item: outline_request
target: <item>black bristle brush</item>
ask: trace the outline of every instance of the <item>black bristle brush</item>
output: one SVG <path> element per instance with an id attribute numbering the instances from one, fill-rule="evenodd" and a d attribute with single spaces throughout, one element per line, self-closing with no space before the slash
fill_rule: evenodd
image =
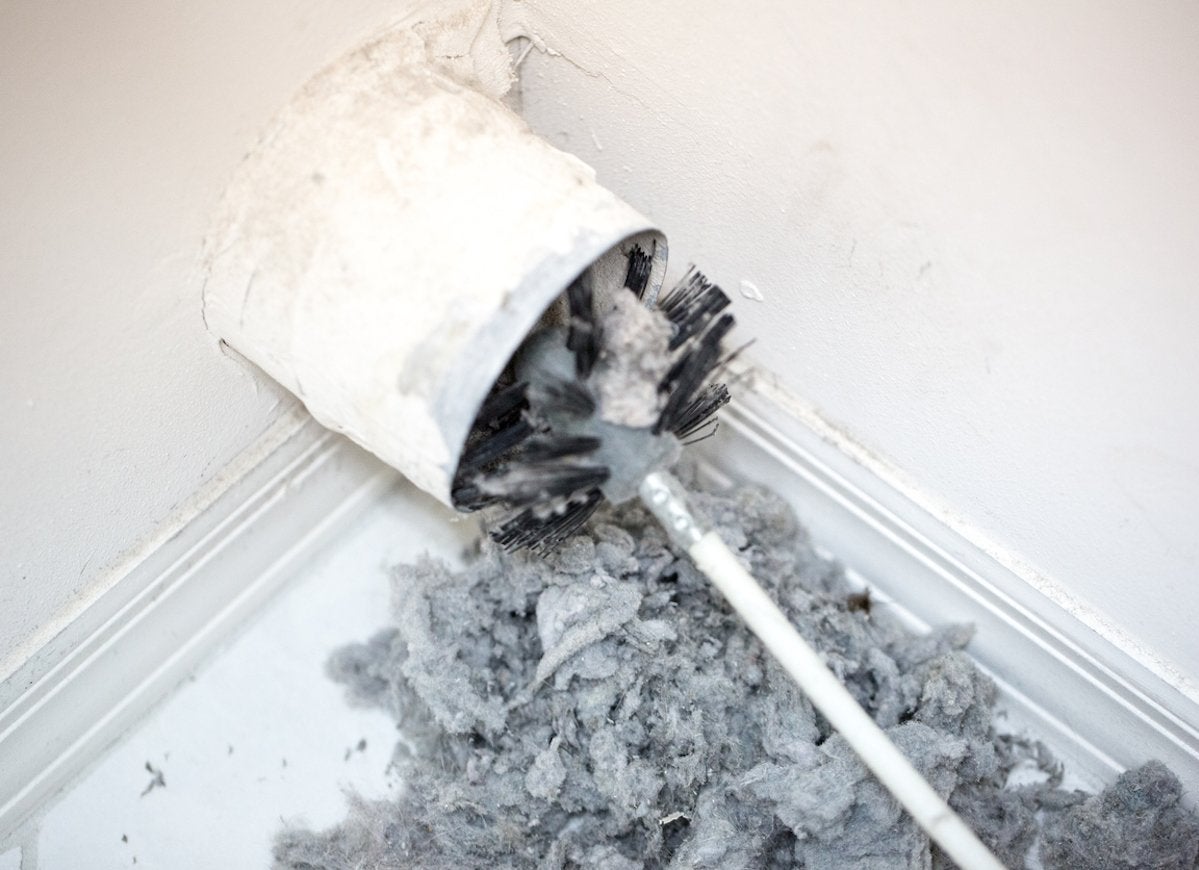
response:
<path id="1" fill-rule="evenodd" d="M 663 300 L 655 313 L 643 308 L 644 317 L 662 321 L 661 330 L 643 329 L 644 339 L 662 338 L 661 359 L 667 362 L 657 383 L 648 425 L 632 426 L 605 413 L 603 380 L 611 376 L 613 348 L 605 346 L 605 328 L 626 326 L 637 314 L 599 313 L 589 273 L 579 277 L 567 290 L 568 326 L 545 330 L 530 341 L 514 365 L 516 381 L 495 389 L 477 415 L 455 478 L 453 497 L 460 510 L 507 509 L 490 534 L 508 550 L 552 548 L 579 528 L 605 499 L 621 502 L 638 494 L 629 477 L 628 458 L 603 449 L 614 439 L 654 460 L 673 461 L 681 442 L 704 437 L 716 428 L 715 414 L 731 398 L 726 385 L 709 382 L 728 358 L 722 355 L 722 342 L 734 324 L 733 316 L 720 313 L 731 304 L 727 294 L 693 269 Z M 646 284 L 648 256 L 637 246 L 631 250 L 624 290 L 639 300 Z M 649 472 L 644 461 L 637 461 L 635 471 Z"/>
<path id="2" fill-rule="evenodd" d="M 863 710 L 714 531 L 704 529 L 688 507 L 684 488 L 668 473 L 683 445 L 709 436 L 716 427 L 715 413 L 730 400 L 728 388 L 715 379 L 733 355 L 722 349 L 734 323 L 728 295 L 694 268 L 652 310 L 641 301 L 649 272 L 649 256 L 635 245 L 630 252 L 623 286 L 597 294 L 587 271 L 566 289 L 567 325 L 543 328 L 525 341 L 504 384 L 496 386 L 478 413 L 454 479 L 453 501 L 461 510 L 486 510 L 497 517 L 489 534 L 505 550 L 548 551 L 576 532 L 606 499 L 616 504 L 638 496 L 662 523 L 673 543 L 685 552 L 720 591 L 813 703 L 931 838 L 961 867 L 997 870 L 1001 864 Z"/>

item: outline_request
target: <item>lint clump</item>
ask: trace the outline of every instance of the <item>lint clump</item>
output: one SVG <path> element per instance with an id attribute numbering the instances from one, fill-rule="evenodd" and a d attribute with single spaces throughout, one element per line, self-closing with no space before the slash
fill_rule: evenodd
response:
<path id="1" fill-rule="evenodd" d="M 328 668 L 354 702 L 388 710 L 402 734 L 392 762 L 402 784 L 393 801 L 355 801 L 345 821 L 329 831 L 284 830 L 275 843 L 276 868 L 384 868 L 423 867 L 576 868 L 923 868 L 951 866 L 811 705 L 689 561 L 679 556 L 646 510 L 633 504 L 599 508 L 591 522 L 547 554 L 509 553 L 490 542 L 460 571 L 430 558 L 394 569 L 394 628 L 336 653 Z M 1197 859 L 1199 820 L 1181 806 L 1178 780 L 1158 763 L 1127 774 L 1100 796 L 1061 789 L 1061 772 L 1042 745 L 995 732 L 995 689 L 963 651 L 971 631 L 953 626 L 922 637 L 907 632 L 884 606 L 862 607 L 837 564 L 818 555 L 786 503 L 763 488 L 704 489 L 691 478 L 696 508 L 747 561 L 774 599 L 894 742 L 1007 866 L 1192 868 Z M 1017 768 L 1041 771 L 1035 785 L 1005 786 Z"/>

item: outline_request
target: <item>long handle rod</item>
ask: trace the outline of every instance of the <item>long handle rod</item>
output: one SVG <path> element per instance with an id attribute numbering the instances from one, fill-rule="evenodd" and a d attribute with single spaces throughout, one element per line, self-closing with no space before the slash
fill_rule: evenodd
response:
<path id="1" fill-rule="evenodd" d="M 640 498 L 661 522 L 676 545 L 684 548 L 697 567 L 705 574 L 826 719 L 838 731 L 866 765 L 930 837 L 959 867 L 971 870 L 1003 870 L 1003 865 L 930 785 L 846 689 L 714 531 L 705 531 L 690 511 L 682 485 L 667 472 L 653 472 L 640 484 Z"/>

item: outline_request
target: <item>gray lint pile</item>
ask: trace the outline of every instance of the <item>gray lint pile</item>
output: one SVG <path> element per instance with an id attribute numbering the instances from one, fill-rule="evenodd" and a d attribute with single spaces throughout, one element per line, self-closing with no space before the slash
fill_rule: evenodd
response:
<path id="1" fill-rule="evenodd" d="M 602 511 L 582 533 L 546 557 L 504 554 L 487 544 L 462 572 L 429 559 L 394 571 L 395 628 L 337 653 L 329 666 L 355 702 L 387 708 L 403 734 L 392 761 L 405 784 L 395 801 L 355 801 L 345 822 L 326 832 L 287 829 L 276 838 L 278 868 L 775 868 L 913 868 L 950 866 L 789 681 L 688 561 L 674 553 L 651 518 L 636 506 Z M 1037 743 L 998 736 L 992 725 L 995 690 L 963 651 L 971 630 L 955 626 L 924 637 L 907 633 L 883 609 L 852 595 L 837 565 L 818 556 L 786 504 L 761 488 L 696 494 L 696 510 L 711 520 L 863 705 L 1008 866 L 1059 868 L 1194 868 L 1199 850 L 1199 819 L 1181 806 L 1179 781 L 1158 762 L 1127 773 L 1097 797 L 1061 789 L 1060 771 Z M 1034 784 L 1004 786 L 1012 773 L 1032 769 Z"/>

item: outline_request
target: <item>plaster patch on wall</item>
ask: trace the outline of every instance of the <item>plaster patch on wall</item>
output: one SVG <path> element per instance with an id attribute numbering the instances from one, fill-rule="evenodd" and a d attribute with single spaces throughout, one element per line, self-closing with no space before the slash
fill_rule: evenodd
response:
<path id="1" fill-rule="evenodd" d="M 507 38 L 501 34 L 500 4 L 487 0 L 428 0 L 399 22 L 399 26 L 411 28 L 424 41 L 429 58 L 455 79 L 497 100 L 506 95 L 515 81 L 513 66 L 505 44 Z"/>

